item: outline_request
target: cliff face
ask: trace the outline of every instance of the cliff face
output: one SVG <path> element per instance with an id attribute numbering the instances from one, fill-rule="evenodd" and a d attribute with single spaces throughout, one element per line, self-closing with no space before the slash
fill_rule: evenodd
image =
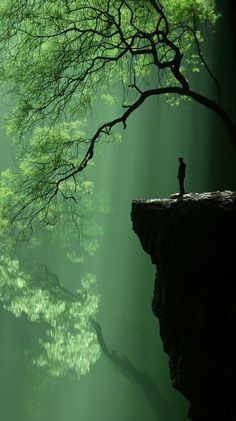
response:
<path id="1" fill-rule="evenodd" d="M 185 195 L 181 198 L 173 198 L 161 200 L 134 201 L 132 205 L 132 213 L 133 229 L 138 236 L 144 249 L 151 257 L 152 261 L 157 267 L 153 299 L 153 311 L 160 321 L 160 332 L 165 352 L 169 355 L 170 376 L 173 384 L 190 402 L 189 416 L 195 421 L 232 421 L 236 419 L 236 344 L 236 286 L 235 271 L 236 249 L 236 193 L 227 191 L 211 193 Z"/>

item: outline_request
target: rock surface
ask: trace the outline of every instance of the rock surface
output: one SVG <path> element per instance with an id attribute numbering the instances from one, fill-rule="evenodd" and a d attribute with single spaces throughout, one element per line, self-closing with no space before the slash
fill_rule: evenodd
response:
<path id="1" fill-rule="evenodd" d="M 165 352 L 169 355 L 170 376 L 173 384 L 190 402 L 189 417 L 195 421 L 232 421 L 236 419 L 236 285 L 235 273 L 236 247 L 236 192 L 221 192 L 194 194 L 187 194 L 181 197 L 173 196 L 169 199 L 157 200 L 141 200 L 133 201 L 132 208 L 133 229 L 138 236 L 144 249 L 151 257 L 152 261 L 157 267 L 153 299 L 153 311 L 160 321 L 160 332 Z"/>

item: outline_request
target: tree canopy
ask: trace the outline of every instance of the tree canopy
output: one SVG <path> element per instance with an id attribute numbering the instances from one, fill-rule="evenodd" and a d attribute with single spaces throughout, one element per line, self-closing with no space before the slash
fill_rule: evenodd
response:
<path id="1" fill-rule="evenodd" d="M 20 165 L 14 176 L 17 181 L 12 182 L 15 198 L 10 220 L 25 220 L 24 230 L 30 228 L 35 220 L 47 222 L 57 214 L 51 210 L 59 195 L 77 203 L 79 196 L 79 177 L 93 157 L 95 146 L 108 138 L 112 141 L 120 138 L 116 131 L 120 124 L 125 128 L 129 117 L 151 96 L 167 95 L 168 101 L 179 102 L 179 98 L 193 99 L 218 114 L 235 142 L 235 128 L 230 118 L 221 106 L 219 85 L 202 53 L 203 36 L 202 28 L 207 25 L 214 26 L 218 18 L 213 0 L 114 0 L 89 0 L 75 1 L 59 0 L 55 2 L 38 0 L 8 0 L 1 3 L 0 14 L 1 21 L 0 38 L 1 55 L 0 74 L 4 88 L 15 105 L 8 122 L 9 133 L 18 143 Z M 117 102 L 117 91 L 124 90 L 124 100 L 118 115 L 112 120 L 97 123 L 96 129 L 91 125 L 92 115 L 98 102 L 106 104 Z M 215 86 L 215 98 L 209 98 L 191 88 L 191 73 L 199 73 L 202 69 L 206 70 Z"/>

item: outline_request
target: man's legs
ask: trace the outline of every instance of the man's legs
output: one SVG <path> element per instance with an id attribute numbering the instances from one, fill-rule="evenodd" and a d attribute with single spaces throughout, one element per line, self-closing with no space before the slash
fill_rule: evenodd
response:
<path id="1" fill-rule="evenodd" d="M 179 182 L 180 194 L 185 194 L 184 185 L 184 178 L 179 178 Z"/>

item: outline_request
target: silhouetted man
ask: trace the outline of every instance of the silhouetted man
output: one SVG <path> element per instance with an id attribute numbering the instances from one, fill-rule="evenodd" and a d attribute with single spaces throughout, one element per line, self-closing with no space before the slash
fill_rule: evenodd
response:
<path id="1" fill-rule="evenodd" d="M 183 157 L 180 157 L 179 160 L 179 165 L 178 174 L 177 179 L 178 177 L 179 183 L 180 195 L 183 195 L 185 193 L 184 186 L 184 181 L 186 168 L 186 164 L 184 162 Z"/>

